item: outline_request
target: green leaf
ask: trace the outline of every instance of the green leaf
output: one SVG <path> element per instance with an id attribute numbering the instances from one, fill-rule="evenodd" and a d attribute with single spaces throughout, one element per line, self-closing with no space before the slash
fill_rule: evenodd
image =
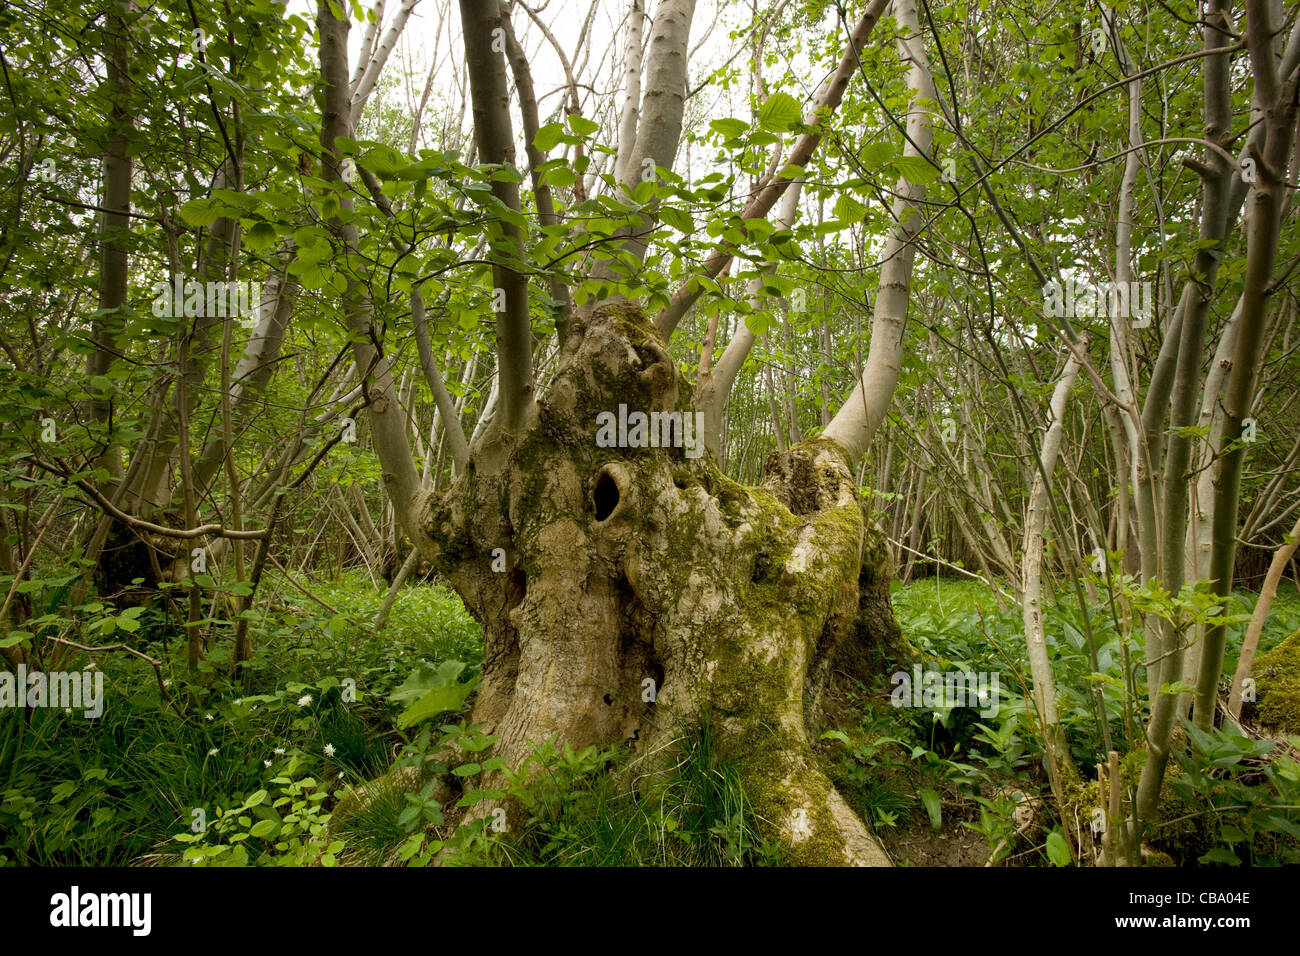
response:
<path id="1" fill-rule="evenodd" d="M 549 186 L 553 188 L 571 188 L 576 182 L 576 173 L 570 168 L 566 166 L 561 166 L 549 170 L 546 174 L 546 181 Z"/>
<path id="2" fill-rule="evenodd" d="M 860 222 L 866 214 L 866 206 L 847 193 L 837 196 L 834 206 L 834 214 L 837 219 L 848 222 Z"/>
<path id="3" fill-rule="evenodd" d="M 1246 836 L 1244 832 L 1236 826 L 1229 824 L 1224 824 L 1220 831 L 1220 838 L 1224 841 L 1230 843 L 1242 842 L 1246 840 Z"/>
<path id="4" fill-rule="evenodd" d="M 453 683 L 436 686 L 417 702 L 406 709 L 398 718 L 397 725 L 398 729 L 405 729 L 424 720 L 442 713 L 459 711 L 480 679 L 476 677 L 467 683 Z"/>
<path id="5" fill-rule="evenodd" d="M 545 153 L 554 148 L 561 140 L 564 135 L 564 129 L 560 123 L 554 122 L 541 127 L 534 137 L 533 145 L 538 151 Z"/>
<path id="6" fill-rule="evenodd" d="M 425 833 L 415 833 L 403 844 L 398 854 L 398 858 L 404 862 L 409 860 L 419 852 L 422 847 L 425 837 Z"/>
<path id="7" fill-rule="evenodd" d="M 726 118 L 711 121 L 710 128 L 721 135 L 727 141 L 741 136 L 748 128 L 748 124 L 738 119 L 732 118 Z"/>
<path id="8" fill-rule="evenodd" d="M 692 217 L 687 213 L 679 209 L 665 206 L 660 208 L 658 212 L 660 219 L 666 224 L 680 232 L 689 235 L 695 231 L 696 225 Z"/>
<path id="9" fill-rule="evenodd" d="M 403 156 L 399 153 L 387 146 L 380 145 L 370 148 L 359 157 L 359 164 L 372 172 L 381 179 L 389 179 L 394 178 L 409 165 Z"/>
<path id="10" fill-rule="evenodd" d="M 867 169 L 881 169 L 890 161 L 894 154 L 894 146 L 886 140 L 880 140 L 867 145 L 860 151 L 860 161 Z"/>
<path id="11" fill-rule="evenodd" d="M 937 834 L 942 830 L 942 804 L 938 794 L 933 788 L 922 788 L 919 793 L 921 801 L 927 813 L 933 830 Z M 1049 836 L 1049 847 L 1051 842 Z"/>
<path id="12" fill-rule="evenodd" d="M 243 243 L 250 251 L 258 253 L 266 252 L 273 246 L 277 239 L 277 234 L 275 229 L 270 223 L 262 221 L 256 223 L 243 233 Z"/>
<path id="13" fill-rule="evenodd" d="M 1068 844 L 1064 837 L 1059 831 L 1054 830 L 1048 834 L 1046 841 L 1046 848 L 1049 859 L 1054 866 L 1062 867 L 1070 865 L 1072 860 Z"/>
<path id="14" fill-rule="evenodd" d="M 1225 848 L 1220 847 L 1212 849 L 1197 859 L 1199 863 L 1216 863 L 1225 864 L 1231 866 L 1238 866 L 1241 862 L 1239 858 L 1231 851 Z"/>
<path id="15" fill-rule="evenodd" d="M 929 161 L 922 157 L 912 156 L 903 156 L 894 160 L 893 165 L 904 179 L 910 183 L 921 185 L 931 184 L 938 179 L 939 171 Z"/>
<path id="16" fill-rule="evenodd" d="M 180 208 L 179 213 L 183 221 L 193 227 L 204 227 L 219 219 L 224 209 L 224 204 L 212 198 L 200 197 L 188 201 Z"/>
<path id="17" fill-rule="evenodd" d="M 759 124 L 765 129 L 775 132 L 785 132 L 799 124 L 802 118 L 802 113 L 799 102 L 788 93 L 780 92 L 770 95 L 760 108 L 758 116 Z"/>
<path id="18" fill-rule="evenodd" d="M 594 134 L 599 128 L 599 124 L 576 113 L 567 115 L 568 124 L 574 133 L 585 137 Z"/>
<path id="19" fill-rule="evenodd" d="M 27 644 L 34 636 L 31 632 L 21 631 L 12 631 L 10 634 L 0 639 L 0 648 L 6 648 L 15 646 L 19 644 Z"/>
<path id="20" fill-rule="evenodd" d="M 281 824 L 277 820 L 271 819 L 266 819 L 254 824 L 250 831 L 251 836 L 260 839 L 267 839 L 272 838 L 279 833 Z"/>

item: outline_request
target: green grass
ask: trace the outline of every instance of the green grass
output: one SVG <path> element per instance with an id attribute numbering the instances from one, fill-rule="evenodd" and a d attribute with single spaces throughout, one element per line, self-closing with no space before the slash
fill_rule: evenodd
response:
<path id="1" fill-rule="evenodd" d="M 191 676 L 183 666 L 181 643 L 159 614 L 147 612 L 131 644 L 164 660 L 173 695 L 189 715 L 183 722 L 163 702 L 148 664 L 124 655 L 100 656 L 105 676 L 105 714 L 94 722 L 49 709 L 0 711 L 0 864 L 51 865 L 175 864 L 181 849 L 172 836 L 188 832 L 196 809 L 211 816 L 282 776 L 314 776 L 340 795 L 347 787 L 384 776 L 417 733 L 394 730 L 399 707 L 387 698 L 417 667 L 464 661 L 466 680 L 482 665 L 482 635 L 455 594 L 442 585 L 409 585 L 401 592 L 383 633 L 371 624 L 385 594 L 362 575 L 348 574 L 342 580 L 307 585 L 333 612 L 272 579 L 277 611 L 253 621 L 256 655 L 240 683 L 228 679 L 229 633 L 221 630 L 202 669 Z M 728 768 L 718 763 L 706 736 L 685 740 L 679 766 L 654 790 L 628 785 L 627 753 L 616 751 L 550 752 L 528 792 L 533 817 L 526 833 L 465 843 L 456 858 L 461 862 L 521 865 L 714 865 L 779 862 L 781 854 L 758 838 L 743 792 Z M 918 786 L 932 787 L 950 797 L 975 781 L 1017 778 L 1039 758 L 1036 746 L 1018 713 L 1024 706 L 1011 675 L 1024 668 L 1019 608 L 1001 608 L 991 589 L 974 580 L 922 579 L 894 589 L 895 608 L 907 638 L 945 667 L 1003 671 L 1003 710 L 984 730 L 890 709 L 861 719 L 837 774 L 875 822 L 919 814 Z M 1065 725 L 1080 760 L 1096 753 L 1100 744 L 1090 696 L 1090 665 L 1071 595 L 1062 591 L 1062 601 L 1047 608 L 1046 623 Z M 388 787 L 346 822 L 345 864 L 394 863 L 412 828 L 398 819 L 411 805 L 406 783 Z M 1300 591 L 1286 581 L 1274 604 L 1259 646 L 1263 652 L 1300 627 Z M 1105 671 L 1118 673 L 1118 636 L 1105 606 L 1093 609 L 1093 627 Z M 1113 735 L 1124 740 L 1116 688 L 1107 687 Z M 1244 625 L 1229 628 L 1227 674 L 1234 667 Z M 870 742 L 887 735 L 906 741 L 882 751 Z M 1234 611 L 1249 612 L 1256 598 L 1239 594 Z M 355 682 L 356 702 L 342 699 L 347 682 Z M 892 762 L 883 778 L 880 762 L 887 752 Z"/>
<path id="2" fill-rule="evenodd" d="M 180 849 L 171 836 L 188 830 L 196 808 L 211 818 L 218 807 L 231 807 L 290 767 L 300 776 L 313 773 L 338 789 L 383 773 L 403 739 L 392 728 L 398 708 L 385 698 L 416 667 L 456 658 L 476 666 L 482 657 L 480 632 L 455 595 L 442 586 L 410 586 L 402 592 L 385 631 L 376 635 L 370 624 L 383 596 L 359 575 L 312 590 L 341 613 L 334 615 L 299 595 L 288 608 L 256 622 L 251 629 L 257 651 L 241 683 L 228 679 L 229 635 L 220 634 L 198 674 L 187 674 L 174 634 L 165 651 L 163 625 L 147 626 L 133 636 L 132 645 L 164 660 L 173 695 L 188 713 L 184 722 L 165 705 L 150 666 L 124 654 L 99 657 L 106 675 L 104 714 L 94 721 L 50 710 L 6 709 L 0 713 L 0 865 L 123 865 L 171 858 Z M 342 701 L 345 679 L 355 680 L 356 702 Z M 61 666 L 81 667 L 84 659 Z"/>

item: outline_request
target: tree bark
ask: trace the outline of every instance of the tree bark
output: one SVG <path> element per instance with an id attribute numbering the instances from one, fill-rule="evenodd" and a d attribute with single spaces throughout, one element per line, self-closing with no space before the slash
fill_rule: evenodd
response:
<path id="1" fill-rule="evenodd" d="M 844 449 L 818 438 L 770 458 L 764 488 L 743 488 L 724 477 L 707 457 L 687 458 L 682 448 L 601 448 L 595 442 L 596 416 L 623 403 L 635 409 L 690 412 L 689 388 L 645 316 L 627 303 L 609 302 L 577 313 L 557 373 L 535 423 L 513 436 L 490 424 L 465 473 L 442 495 L 429 497 L 422 522 L 428 554 L 484 627 L 485 669 L 472 719 L 499 736 L 494 752 L 516 767 L 538 742 L 554 737 L 578 746 L 634 741 L 652 780 L 667 767 L 681 728 L 709 724 L 724 759 L 734 767 L 769 838 L 788 841 L 795 862 L 886 864 L 886 854 L 817 767 L 809 740 L 818 718 L 835 706 L 837 674 L 859 674 L 899 654 L 899 637 L 887 596 L 891 557 L 880 532 L 867 525 Z M 507 570 L 492 572 L 492 551 L 505 549 Z M 655 680 L 656 703 L 642 700 L 645 679 Z"/>
<path id="2" fill-rule="evenodd" d="M 916 239 L 924 221 L 917 205 L 925 195 L 925 187 L 900 178 L 891 214 L 895 223 L 887 236 L 873 318 L 870 345 L 865 368 L 851 395 L 826 428 L 823 435 L 841 444 L 854 462 L 863 456 L 891 403 L 900 373 Z M 930 158 L 933 135 L 930 105 L 937 99 L 928 58 L 919 28 L 914 0 L 896 0 L 893 13 L 905 36 L 899 40 L 901 54 L 909 63 L 908 84 L 914 96 L 907 112 L 905 156 Z"/>

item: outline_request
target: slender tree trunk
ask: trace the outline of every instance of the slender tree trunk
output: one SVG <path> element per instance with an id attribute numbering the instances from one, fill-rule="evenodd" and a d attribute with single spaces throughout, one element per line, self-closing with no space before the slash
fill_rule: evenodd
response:
<path id="1" fill-rule="evenodd" d="M 1053 770 L 1053 786 L 1060 796 L 1060 770 L 1073 766 L 1057 711 L 1055 683 L 1046 644 L 1041 603 L 1041 583 L 1047 512 L 1050 505 L 1049 487 L 1042 476 L 1051 479 L 1062 444 L 1066 404 L 1078 374 L 1080 365 L 1076 355 L 1071 352 L 1052 396 L 1048 429 L 1041 450 L 1041 471 L 1035 471 L 1025 530 L 1023 569 L 1023 620 L 1033 687 L 1034 702 L 1042 728 L 1050 766 Z"/>
<path id="2" fill-rule="evenodd" d="M 1258 172 L 1254 189 L 1238 337 L 1225 392 L 1223 434 L 1216 474 L 1213 535 L 1210 575 L 1220 596 L 1231 595 L 1235 561 L 1241 481 L 1247 443 L 1241 441 L 1243 421 L 1250 416 L 1262 358 L 1262 344 L 1279 238 L 1286 172 L 1296 130 L 1297 96 L 1300 89 L 1300 66 L 1290 76 L 1278 78 L 1270 15 L 1271 5 L 1264 0 L 1247 0 L 1247 39 L 1255 81 L 1255 101 L 1264 109 L 1267 126 L 1266 142 L 1262 154 L 1256 152 Z M 1214 623 L 1206 629 L 1194 707 L 1194 722 L 1204 731 L 1212 726 L 1216 709 L 1218 684 L 1222 669 L 1226 634 L 1225 625 Z"/>
<path id="3" fill-rule="evenodd" d="M 1244 681 L 1250 674 L 1264 624 L 1287 566 L 1300 544 L 1300 520 L 1297 521 L 1280 547 L 1275 551 L 1243 641 L 1239 662 L 1232 681 L 1227 711 L 1234 720 L 1240 720 Z"/>

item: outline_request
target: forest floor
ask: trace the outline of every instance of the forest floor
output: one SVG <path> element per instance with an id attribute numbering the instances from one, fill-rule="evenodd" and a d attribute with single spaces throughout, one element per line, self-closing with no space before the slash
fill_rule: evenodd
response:
<path id="1" fill-rule="evenodd" d="M 106 677 L 104 716 L 91 721 L 49 709 L 10 710 L 0 716 L 0 865 L 373 864 L 670 865 L 781 864 L 782 849 L 761 839 L 740 789 L 703 740 L 687 741 L 679 774 L 651 801 L 624 785 L 630 752 L 543 748 L 536 760 L 545 773 L 511 792 L 533 811 L 526 835 L 452 825 L 480 795 L 472 788 L 479 765 L 463 762 L 491 744 L 466 723 L 482 652 L 479 631 L 454 594 L 438 584 L 406 586 L 381 634 L 371 626 L 384 595 L 383 582 L 351 572 L 335 582 L 302 582 L 312 597 L 278 577 L 274 611 L 253 623 L 257 656 L 239 683 L 228 679 L 228 641 L 215 640 L 198 674 L 185 674 L 182 641 L 157 608 L 136 615 L 132 643 L 163 660 L 179 716 L 163 701 L 152 667 L 125 654 L 99 658 Z M 1059 826 L 1036 741 L 1026 726 L 1019 613 L 979 582 L 929 578 L 895 587 L 895 605 L 904 633 L 929 667 L 1001 676 L 998 705 L 990 716 L 969 707 L 892 707 L 889 674 L 850 703 L 816 744 L 834 781 L 901 865 L 1040 865 L 1054 862 L 1049 836 Z M 1086 767 L 1102 749 L 1087 678 L 1092 672 L 1079 611 L 1065 597 L 1047 611 L 1063 721 L 1077 762 Z M 1300 594 L 1289 584 L 1280 592 L 1260 643 L 1262 653 L 1300 627 Z M 1103 672 L 1120 668 L 1119 637 L 1102 613 L 1090 620 Z M 1184 865 L 1210 850 L 1217 835 L 1200 829 L 1163 849 Z M 1243 628 L 1230 628 L 1228 671 L 1234 668 Z M 1091 847 L 1086 821 L 1075 820 L 1071 843 Z M 1249 862 L 1269 862 L 1270 843 L 1245 848 Z M 1118 705 L 1110 713 L 1112 734 L 1124 736 Z M 449 792 L 443 782 L 448 771 L 465 786 Z M 1250 611 L 1254 596 L 1240 595 L 1237 611 Z"/>

